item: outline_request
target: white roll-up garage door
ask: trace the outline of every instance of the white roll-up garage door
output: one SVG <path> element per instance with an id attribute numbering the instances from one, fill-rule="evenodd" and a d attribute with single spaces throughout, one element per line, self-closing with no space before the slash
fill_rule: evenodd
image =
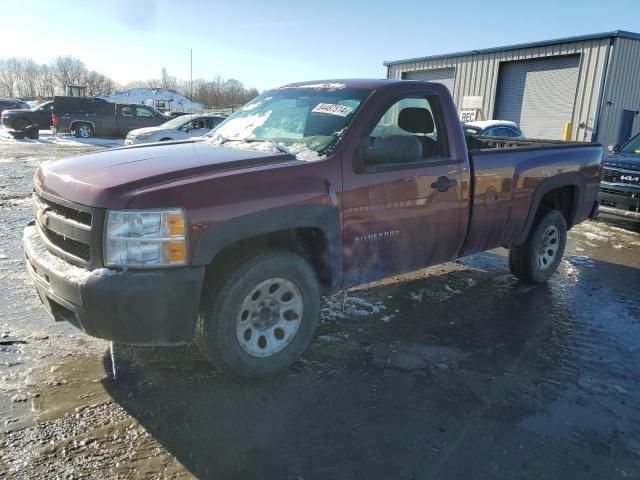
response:
<path id="1" fill-rule="evenodd" d="M 565 125 L 571 121 L 577 85 L 580 59 L 578 55 L 559 57 L 521 61 L 505 62 L 500 65 L 499 77 L 494 118 L 498 120 L 509 120 L 517 123 L 528 138 L 562 139 Z"/>
<path id="2" fill-rule="evenodd" d="M 453 95 L 455 76 L 455 68 L 446 68 L 444 69 L 427 70 L 404 72 L 402 76 L 403 79 L 412 80 L 418 80 L 443 84 L 448 88 L 452 95 Z"/>

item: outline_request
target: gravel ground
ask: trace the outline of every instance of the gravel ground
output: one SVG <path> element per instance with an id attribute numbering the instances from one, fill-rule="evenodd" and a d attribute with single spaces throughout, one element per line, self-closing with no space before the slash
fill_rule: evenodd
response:
<path id="1" fill-rule="evenodd" d="M 0 139 L 0 428 L 0 478 L 105 478 L 444 479 L 593 479 L 640 478 L 640 300 L 640 232 L 629 227 L 590 221 L 572 230 L 562 267 L 547 286 L 532 287 L 520 284 L 509 274 L 504 250 L 497 250 L 366 286 L 324 301 L 321 324 L 309 352 L 284 374 L 265 380 L 236 380 L 211 369 L 189 348 L 148 349 L 117 347 L 111 352 L 108 343 L 85 336 L 67 324 L 55 324 L 44 314 L 24 269 L 20 241 L 23 227 L 30 219 L 31 174 L 40 162 L 112 146 L 43 137 L 39 142 Z"/>

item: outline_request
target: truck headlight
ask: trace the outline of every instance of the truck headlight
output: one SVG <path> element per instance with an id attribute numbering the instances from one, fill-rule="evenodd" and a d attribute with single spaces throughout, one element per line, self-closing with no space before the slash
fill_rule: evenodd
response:
<path id="1" fill-rule="evenodd" d="M 135 138 L 139 140 L 145 140 L 150 138 L 152 134 L 150 133 L 144 133 L 137 135 Z"/>
<path id="2" fill-rule="evenodd" d="M 183 209 L 163 209 L 161 210 L 132 210 L 108 211 L 105 223 L 104 256 L 105 266 L 145 267 L 149 268 L 185 265 L 187 261 L 187 242 L 186 217 Z"/>

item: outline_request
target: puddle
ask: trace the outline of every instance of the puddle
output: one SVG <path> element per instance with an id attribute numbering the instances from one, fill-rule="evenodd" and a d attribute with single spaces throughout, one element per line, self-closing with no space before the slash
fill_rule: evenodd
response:
<path id="1" fill-rule="evenodd" d="M 111 399 L 103 383 L 112 379 L 105 369 L 105 363 L 102 357 L 67 357 L 65 362 L 56 362 L 51 364 L 48 369 L 40 370 L 29 380 L 34 384 L 44 386 L 44 388 L 35 391 L 39 395 L 33 399 L 33 409 L 38 422 L 44 422 L 61 417 L 68 413 L 72 413 L 81 408 L 102 403 Z"/>

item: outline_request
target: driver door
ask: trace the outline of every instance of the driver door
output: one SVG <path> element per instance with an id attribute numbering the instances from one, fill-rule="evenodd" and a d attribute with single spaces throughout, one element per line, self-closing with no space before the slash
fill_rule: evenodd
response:
<path id="1" fill-rule="evenodd" d="M 376 164 L 369 163 L 366 154 L 345 163 L 343 206 L 344 280 L 347 285 L 359 284 L 455 259 L 463 242 L 468 212 L 468 203 L 463 198 L 461 176 L 462 160 L 450 157 L 443 124 L 440 118 L 437 95 L 402 97 L 380 112 L 379 121 L 363 141 L 367 148 L 376 148 L 376 144 L 393 144 L 393 138 L 410 136 L 414 139 L 401 138 L 396 144 L 418 145 L 422 147 L 417 156 L 409 158 L 389 152 L 387 161 L 379 155 Z"/>

